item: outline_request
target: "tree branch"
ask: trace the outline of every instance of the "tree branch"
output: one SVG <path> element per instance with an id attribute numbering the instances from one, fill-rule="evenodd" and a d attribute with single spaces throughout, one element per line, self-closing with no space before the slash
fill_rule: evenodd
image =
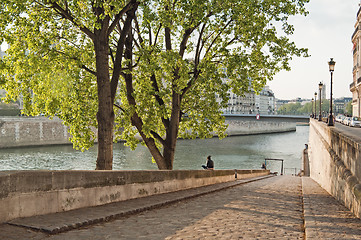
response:
<path id="1" fill-rule="evenodd" d="M 172 50 L 171 41 L 171 36 L 170 32 L 171 32 L 169 27 L 166 27 L 165 30 L 165 36 L 166 50 Z"/>
<path id="2" fill-rule="evenodd" d="M 141 30 L 140 32 L 139 24 L 137 18 L 137 16 L 135 16 L 134 21 L 135 25 L 135 29 L 138 35 L 140 44 L 141 45 L 144 41 L 141 35 Z"/>
<path id="3" fill-rule="evenodd" d="M 115 17 L 113 21 L 110 25 L 108 29 L 107 35 L 110 36 L 111 33 L 117 25 L 124 14 L 133 7 L 134 7 L 138 8 L 136 7 L 140 4 L 135 0 L 133 0 L 129 2 L 119 13 L 115 15 Z"/>
<path id="4" fill-rule="evenodd" d="M 95 36 L 93 32 L 92 32 L 87 28 L 84 26 L 79 25 L 75 20 L 73 16 L 71 14 L 69 10 L 70 9 L 65 10 L 59 5 L 55 2 L 51 2 L 52 8 L 59 14 L 64 18 L 69 20 L 71 22 L 83 32 L 90 38 L 91 38 L 93 41 Z"/>
<path id="5" fill-rule="evenodd" d="M 165 140 L 160 136 L 158 136 L 160 135 L 152 130 L 150 132 L 153 136 L 154 138 L 161 142 L 162 145 L 165 145 Z"/>
<path id="6" fill-rule="evenodd" d="M 154 42 L 154 47 L 156 45 L 158 38 L 162 25 L 163 24 L 161 24 L 158 29 L 156 34 Z"/>
<path id="7" fill-rule="evenodd" d="M 109 54 L 112 60 L 113 66 L 115 61 L 114 57 L 113 52 L 111 47 L 109 45 Z"/>
<path id="8" fill-rule="evenodd" d="M 152 86 L 156 93 L 154 96 L 156 100 L 160 106 L 165 106 L 165 102 L 163 100 L 157 93 L 159 93 L 159 87 L 157 83 L 156 78 L 154 74 L 152 74 L 151 78 Z M 169 119 L 167 118 L 162 117 L 162 121 L 165 128 L 168 129 L 169 127 Z"/>
<path id="9" fill-rule="evenodd" d="M 195 69 L 194 67 L 195 71 L 200 61 L 200 56 L 202 48 L 201 47 L 202 37 L 205 29 L 206 23 L 204 23 L 199 34 L 199 36 L 196 49 L 195 62 Z"/>
<path id="10" fill-rule="evenodd" d="M 95 76 L 97 76 L 97 73 L 94 71 L 90 69 L 84 65 L 82 65 L 81 68 L 94 75 Z"/>
<path id="11" fill-rule="evenodd" d="M 125 111 L 122 107 L 117 104 L 114 103 L 113 105 L 119 109 L 123 112 L 125 112 Z"/>
<path id="12" fill-rule="evenodd" d="M 119 37 L 118 44 L 116 52 L 114 64 L 114 68 L 111 80 L 111 98 L 114 103 L 114 101 L 117 87 L 119 80 L 121 69 L 121 63 L 122 61 L 125 42 L 128 35 L 131 35 L 130 31 L 131 29 L 131 23 L 135 16 L 135 14 L 136 8 L 133 8 L 127 12 L 127 17 L 124 24 L 123 28 Z"/>
<path id="13" fill-rule="evenodd" d="M 227 22 L 227 23 L 217 35 L 213 40 L 212 43 L 211 43 L 206 51 L 205 55 L 207 55 L 210 50 L 213 46 L 215 42 L 223 32 L 229 25 L 233 20 L 232 19 Z"/>

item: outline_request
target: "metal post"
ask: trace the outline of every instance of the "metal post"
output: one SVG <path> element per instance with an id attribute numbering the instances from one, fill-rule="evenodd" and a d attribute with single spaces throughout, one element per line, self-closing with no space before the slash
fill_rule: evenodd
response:
<path id="1" fill-rule="evenodd" d="M 317 92 L 314 93 L 315 99 L 314 97 L 315 101 L 315 105 L 314 118 L 315 120 L 317 117 L 317 104 L 316 106 L 317 102 Z"/>
<path id="2" fill-rule="evenodd" d="M 322 121 L 322 109 L 321 109 L 322 107 L 321 103 L 322 101 L 321 96 L 321 92 L 323 85 L 320 81 L 319 86 L 319 116 L 318 121 Z"/>
<path id="3" fill-rule="evenodd" d="M 265 165 L 267 162 L 267 160 L 276 161 L 281 161 L 282 162 L 281 165 L 281 171 L 280 175 L 283 175 L 284 168 L 283 167 L 283 161 L 285 160 L 281 159 L 277 159 L 269 158 L 265 158 Z"/>
<path id="4" fill-rule="evenodd" d="M 329 67 L 329 70 L 331 74 L 331 78 L 330 95 L 330 112 L 328 120 L 328 126 L 334 126 L 333 111 L 332 106 L 333 90 L 332 91 L 333 83 L 333 73 L 335 66 L 335 60 L 334 62 L 332 57 L 328 63 Z"/>
<path id="5" fill-rule="evenodd" d="M 330 94 L 330 112 L 328 122 L 328 126 L 334 126 L 333 114 L 332 109 L 332 104 L 333 92 L 332 88 L 333 82 L 333 71 L 331 71 L 331 79 Z"/>

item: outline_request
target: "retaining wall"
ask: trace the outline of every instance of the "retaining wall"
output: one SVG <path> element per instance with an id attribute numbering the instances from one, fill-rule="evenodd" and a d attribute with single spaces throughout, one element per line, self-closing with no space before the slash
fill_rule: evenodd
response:
<path id="1" fill-rule="evenodd" d="M 292 131 L 296 131 L 296 123 L 294 122 L 275 122 L 269 121 L 271 122 L 259 121 L 244 121 L 230 120 L 226 120 L 226 124 L 228 124 L 228 128 L 227 128 L 226 132 L 229 136 L 244 135 L 260 134 L 271 133 L 287 132 Z"/>
<path id="2" fill-rule="evenodd" d="M 309 141 L 309 150 L 308 148 L 310 171 L 310 175 L 317 183 L 352 211 L 356 216 L 361 217 L 361 186 L 360 182 L 361 176 L 361 145 L 333 127 L 328 127 L 325 123 L 312 119 L 310 120 Z"/>
<path id="3" fill-rule="evenodd" d="M 63 125 L 61 120 L 56 118 L 50 120 L 45 117 L 38 117 L 34 118 L 28 117 L 4 117 L 0 119 L 0 148 L 46 145 L 71 144 L 69 138 L 71 137 L 67 130 L 67 127 Z M 296 131 L 296 122 L 272 122 L 262 121 L 226 120 L 226 122 L 229 126 L 226 132 L 229 136 L 240 135 L 244 135 L 281 132 Z"/>
<path id="4" fill-rule="evenodd" d="M 0 118 L 0 148 L 18 147 L 27 146 L 49 145 L 66 144 L 70 144 L 69 137 L 70 139 L 70 135 L 67 130 L 67 127 L 63 125 L 61 120 L 55 118 L 54 120 L 50 120 L 45 117 L 39 117 L 35 118 L 27 117 L 6 117 Z"/>
<path id="5" fill-rule="evenodd" d="M 65 211 L 85 207 L 96 206 L 119 201 L 181 190 L 235 180 L 235 170 L 197 170 L 149 171 L 44 171 L 0 171 L 0 222 L 8 221 L 15 218 L 32 216 Z M 268 175 L 270 171 L 264 170 L 237 170 L 237 179 Z"/>

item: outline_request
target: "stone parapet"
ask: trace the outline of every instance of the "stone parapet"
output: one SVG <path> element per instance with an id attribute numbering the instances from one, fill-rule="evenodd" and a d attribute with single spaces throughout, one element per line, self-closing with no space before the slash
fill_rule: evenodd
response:
<path id="1" fill-rule="evenodd" d="M 269 174 L 269 170 L 198 170 L 148 171 L 43 171 L 0 171 L 0 222 L 8 221 L 12 219 L 65 211 L 86 207 L 97 206 L 120 201 L 192 188 L 253 177 L 264 176 Z"/>
<path id="2" fill-rule="evenodd" d="M 324 123 L 311 119 L 310 123 L 309 138 L 309 146 L 310 176 L 317 182 L 327 191 L 353 212 L 356 216 L 361 217 L 361 152 L 360 143 L 347 136 L 333 127 L 329 127 Z"/>

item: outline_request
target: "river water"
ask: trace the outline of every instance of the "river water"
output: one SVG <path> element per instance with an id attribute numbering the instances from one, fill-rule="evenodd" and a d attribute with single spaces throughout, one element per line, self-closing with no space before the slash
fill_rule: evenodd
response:
<path id="1" fill-rule="evenodd" d="M 302 151 L 308 141 L 309 126 L 297 126 L 296 132 L 242 136 L 234 136 L 225 138 L 221 140 L 217 138 L 208 139 L 182 140 L 178 140 L 174 165 L 174 169 L 201 169 L 201 165 L 205 163 L 207 155 L 211 155 L 215 163 L 215 169 L 259 169 L 266 158 L 271 158 L 284 159 L 285 174 L 291 174 L 300 169 L 302 165 Z M 74 150 L 71 145 L 63 145 L 61 146 L 49 146 L 3 149 L 0 150 L 0 170 L 32 170 L 37 169 L 60 170 L 91 170 L 95 169 L 98 148 L 94 147 L 84 152 Z M 113 170 L 150 170 L 157 169 L 156 163 L 152 163 L 151 156 L 146 147 L 140 146 L 133 152 L 121 142 L 114 145 L 114 151 Z M 280 162 L 270 160 L 267 164 L 269 169 L 272 171 L 280 172 Z"/>

